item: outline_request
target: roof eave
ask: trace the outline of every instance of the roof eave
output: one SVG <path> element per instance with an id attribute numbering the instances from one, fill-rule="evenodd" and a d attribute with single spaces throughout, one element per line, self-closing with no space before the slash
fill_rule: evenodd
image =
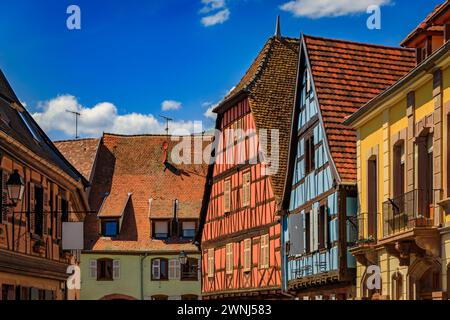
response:
<path id="1" fill-rule="evenodd" d="M 378 107 L 387 98 L 397 90 L 399 90 L 404 84 L 413 79 L 417 76 L 422 72 L 427 72 L 435 66 L 435 62 L 440 59 L 448 55 L 450 56 L 450 41 L 443 46 L 435 52 L 427 59 L 417 66 L 407 74 L 395 83 L 380 94 L 371 100 L 343 122 L 343 124 L 354 128 L 354 124 L 362 117 L 374 108 Z"/>

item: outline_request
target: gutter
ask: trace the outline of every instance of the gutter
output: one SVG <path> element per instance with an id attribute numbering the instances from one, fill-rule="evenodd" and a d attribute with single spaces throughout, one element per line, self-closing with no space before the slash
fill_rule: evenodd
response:
<path id="1" fill-rule="evenodd" d="M 145 253 L 144 255 L 140 256 L 140 291 L 141 300 L 144 300 L 144 283 L 143 266 L 144 261 L 149 255 L 149 253 Z"/>
<path id="2" fill-rule="evenodd" d="M 398 90 L 408 82 L 412 80 L 421 73 L 427 73 L 435 66 L 435 62 L 449 53 L 450 45 L 450 40 L 447 43 L 430 56 L 430 57 L 408 73 L 394 84 L 379 95 L 371 100 L 367 103 L 361 108 L 343 122 L 343 124 L 350 127 L 361 117 L 383 102 L 383 100 L 387 98 L 397 90 Z"/>

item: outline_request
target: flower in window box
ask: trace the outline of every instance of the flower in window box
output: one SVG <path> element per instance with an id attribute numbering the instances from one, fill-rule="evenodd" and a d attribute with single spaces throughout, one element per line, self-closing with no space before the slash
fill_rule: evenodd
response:
<path id="1" fill-rule="evenodd" d="M 33 247 L 33 251 L 36 253 L 39 253 L 41 255 L 45 254 L 46 249 L 46 245 L 42 240 L 38 240 L 34 243 Z"/>

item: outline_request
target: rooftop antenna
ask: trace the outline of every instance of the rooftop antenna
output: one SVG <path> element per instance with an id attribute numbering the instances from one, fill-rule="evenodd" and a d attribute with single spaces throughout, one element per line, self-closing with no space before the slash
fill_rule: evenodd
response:
<path id="1" fill-rule="evenodd" d="M 163 115 L 160 115 L 160 117 L 164 119 L 166 122 L 166 127 L 165 132 L 166 130 L 166 135 L 169 135 L 169 124 L 172 120 L 173 122 L 173 119 Z"/>
<path id="2" fill-rule="evenodd" d="M 275 37 L 277 38 L 281 38 L 281 33 L 280 20 L 280 16 L 278 15 L 277 17 L 276 24 Z"/>
<path id="3" fill-rule="evenodd" d="M 79 139 L 78 132 L 78 120 L 80 116 L 81 118 L 81 113 L 75 111 L 67 110 L 65 111 L 72 114 L 75 116 L 75 140 L 78 140 Z"/>

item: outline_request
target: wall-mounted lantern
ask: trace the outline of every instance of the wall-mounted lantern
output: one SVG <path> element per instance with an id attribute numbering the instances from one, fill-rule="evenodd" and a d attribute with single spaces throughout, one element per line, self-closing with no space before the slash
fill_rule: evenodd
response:
<path id="1" fill-rule="evenodd" d="M 25 184 L 23 179 L 20 175 L 18 170 L 14 170 L 14 171 L 10 176 L 7 182 L 6 183 L 8 194 L 9 197 L 12 203 L 8 206 L 13 207 L 17 206 L 17 203 L 21 201 L 22 200 L 25 188 Z"/>

